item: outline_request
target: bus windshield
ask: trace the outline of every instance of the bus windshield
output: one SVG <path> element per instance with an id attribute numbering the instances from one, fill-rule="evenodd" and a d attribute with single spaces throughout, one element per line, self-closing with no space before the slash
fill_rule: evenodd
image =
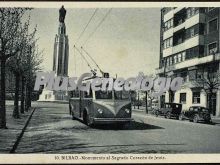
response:
<path id="1" fill-rule="evenodd" d="M 99 90 L 101 91 L 95 91 L 95 95 L 96 99 L 112 99 L 112 91 L 103 91 Z"/>
<path id="2" fill-rule="evenodd" d="M 128 100 L 130 97 L 130 95 L 128 91 L 114 91 L 114 96 L 115 100 Z"/>

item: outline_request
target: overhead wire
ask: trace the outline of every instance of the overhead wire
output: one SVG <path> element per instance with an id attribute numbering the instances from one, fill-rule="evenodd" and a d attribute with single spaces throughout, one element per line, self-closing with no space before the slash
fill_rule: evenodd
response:
<path id="1" fill-rule="evenodd" d="M 81 48 L 86 54 L 95 64 L 97 68 L 98 68 L 101 73 L 104 73 L 96 62 L 92 57 L 84 48 L 84 47 L 87 43 L 89 40 L 94 34 L 102 24 L 105 21 L 112 10 L 112 8 L 108 10 L 102 19 L 96 27 L 90 34 L 83 44 L 82 44 Z M 80 34 L 76 41 L 76 43 L 78 42 L 85 32 L 88 27 L 90 23 L 94 17 L 98 10 L 97 8 L 96 8 L 89 20 L 88 22 L 81 33 Z M 79 53 L 83 58 L 84 60 L 87 64 L 91 70 L 92 72 L 93 70 L 91 66 L 88 61 L 79 49 L 74 45 L 74 47 Z M 145 64 L 145 66 L 148 65 L 146 66 L 156 65 L 154 64 Z M 75 71 L 76 73 L 76 68 Z"/>
<path id="2" fill-rule="evenodd" d="M 103 18 L 96 27 L 93 32 L 91 32 L 89 36 L 82 45 L 83 47 L 93 35 L 101 25 L 105 20 L 112 10 L 112 8 L 108 10 L 108 11 Z"/>
<path id="3" fill-rule="evenodd" d="M 83 30 L 80 34 L 76 41 L 76 44 L 78 42 L 86 30 L 93 18 L 98 10 L 98 8 L 96 8 L 89 20 Z"/>
<path id="4" fill-rule="evenodd" d="M 79 53 L 85 61 L 90 69 L 91 69 L 91 72 L 93 70 L 91 66 L 88 61 L 82 53 L 83 52 L 79 52 L 81 51 L 74 45 L 74 47 Z"/>
<path id="5" fill-rule="evenodd" d="M 82 47 L 81 48 L 86 54 L 94 63 L 97 67 L 101 73 L 102 75 L 104 73 L 97 63 L 94 59 L 95 58 L 91 58 L 93 57 Z"/>

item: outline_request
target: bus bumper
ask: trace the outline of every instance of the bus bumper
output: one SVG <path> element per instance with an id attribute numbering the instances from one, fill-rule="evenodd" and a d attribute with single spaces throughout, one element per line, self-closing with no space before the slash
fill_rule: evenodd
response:
<path id="1" fill-rule="evenodd" d="M 107 124 L 122 123 L 128 123 L 134 120 L 131 118 L 94 118 L 93 121 L 94 124 Z"/>

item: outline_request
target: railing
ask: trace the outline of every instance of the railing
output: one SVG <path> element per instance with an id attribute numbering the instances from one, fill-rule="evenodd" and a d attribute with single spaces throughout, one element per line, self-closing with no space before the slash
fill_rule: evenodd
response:
<path id="1" fill-rule="evenodd" d="M 189 67 L 198 65 L 200 64 L 204 64 L 210 62 L 216 61 L 220 61 L 220 53 L 218 53 L 214 55 L 209 55 L 207 56 L 190 59 L 183 61 L 179 63 L 174 64 L 170 66 L 166 66 L 165 68 L 165 72 L 168 72 L 174 70 L 181 69 Z M 157 68 L 156 71 L 157 74 L 161 74 L 164 73 L 164 66 L 161 68 Z"/>

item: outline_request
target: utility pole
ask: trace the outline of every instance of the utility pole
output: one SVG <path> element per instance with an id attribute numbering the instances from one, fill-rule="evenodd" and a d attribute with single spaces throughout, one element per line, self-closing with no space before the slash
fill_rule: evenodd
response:
<path id="1" fill-rule="evenodd" d="M 148 106 L 147 95 L 147 91 L 145 91 L 145 100 L 146 110 L 146 114 L 148 114 Z"/>

